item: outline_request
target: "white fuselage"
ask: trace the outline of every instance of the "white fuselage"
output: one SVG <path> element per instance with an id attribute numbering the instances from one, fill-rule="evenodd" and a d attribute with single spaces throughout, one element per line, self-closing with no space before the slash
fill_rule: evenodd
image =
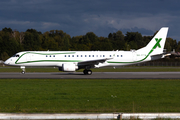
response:
<path id="1" fill-rule="evenodd" d="M 18 53 L 14 56 L 8 59 L 8 60 L 4 63 L 8 65 L 19 66 L 49 66 L 60 67 L 63 65 L 61 64 L 70 63 L 76 64 L 79 62 L 85 61 L 89 61 L 103 59 L 107 59 L 105 62 L 96 64 L 96 67 L 113 66 L 120 66 L 125 65 L 136 64 L 140 62 L 143 62 L 151 60 L 151 58 L 144 53 L 136 53 L 136 51 L 27 51 L 23 52 L 20 52 Z M 146 57 L 146 58 L 144 61 L 143 59 Z"/>

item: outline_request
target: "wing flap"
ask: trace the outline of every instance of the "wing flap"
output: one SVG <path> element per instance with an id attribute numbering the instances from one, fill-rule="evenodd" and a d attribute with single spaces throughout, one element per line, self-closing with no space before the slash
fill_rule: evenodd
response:
<path id="1" fill-rule="evenodd" d="M 171 55 L 172 54 L 167 53 L 163 53 L 161 54 L 151 55 L 152 60 L 163 58 Z"/>
<path id="2" fill-rule="evenodd" d="M 112 58 L 105 58 L 103 59 L 90 60 L 79 62 L 78 63 L 79 68 L 80 67 L 85 66 L 89 66 L 94 67 L 94 66 L 99 64 L 100 63 L 104 63 L 106 61 L 110 59 L 114 59 Z"/>

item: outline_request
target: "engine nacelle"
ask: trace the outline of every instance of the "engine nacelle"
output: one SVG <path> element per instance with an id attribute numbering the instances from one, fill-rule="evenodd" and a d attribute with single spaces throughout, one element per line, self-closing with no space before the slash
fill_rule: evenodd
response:
<path id="1" fill-rule="evenodd" d="M 69 64 L 71 63 L 67 64 L 69 63 L 65 64 L 62 64 L 62 71 L 69 72 L 73 72 L 77 70 L 78 68 L 79 67 L 74 64 Z M 59 68 L 59 70 L 60 70 L 60 69 Z"/>

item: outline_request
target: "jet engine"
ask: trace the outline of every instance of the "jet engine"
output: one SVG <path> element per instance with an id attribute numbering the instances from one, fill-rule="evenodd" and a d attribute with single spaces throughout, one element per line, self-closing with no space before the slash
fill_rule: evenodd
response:
<path id="1" fill-rule="evenodd" d="M 66 63 L 68 64 L 62 64 L 62 68 L 60 67 L 59 66 L 59 70 L 67 72 L 73 72 L 77 70 L 78 68 L 78 66 L 74 64 L 70 64 Z"/>

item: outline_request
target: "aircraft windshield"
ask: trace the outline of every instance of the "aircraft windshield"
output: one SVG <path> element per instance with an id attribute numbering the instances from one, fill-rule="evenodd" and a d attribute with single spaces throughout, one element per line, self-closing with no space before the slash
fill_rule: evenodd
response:
<path id="1" fill-rule="evenodd" d="M 16 54 L 11 57 L 19 57 L 19 54 Z"/>

